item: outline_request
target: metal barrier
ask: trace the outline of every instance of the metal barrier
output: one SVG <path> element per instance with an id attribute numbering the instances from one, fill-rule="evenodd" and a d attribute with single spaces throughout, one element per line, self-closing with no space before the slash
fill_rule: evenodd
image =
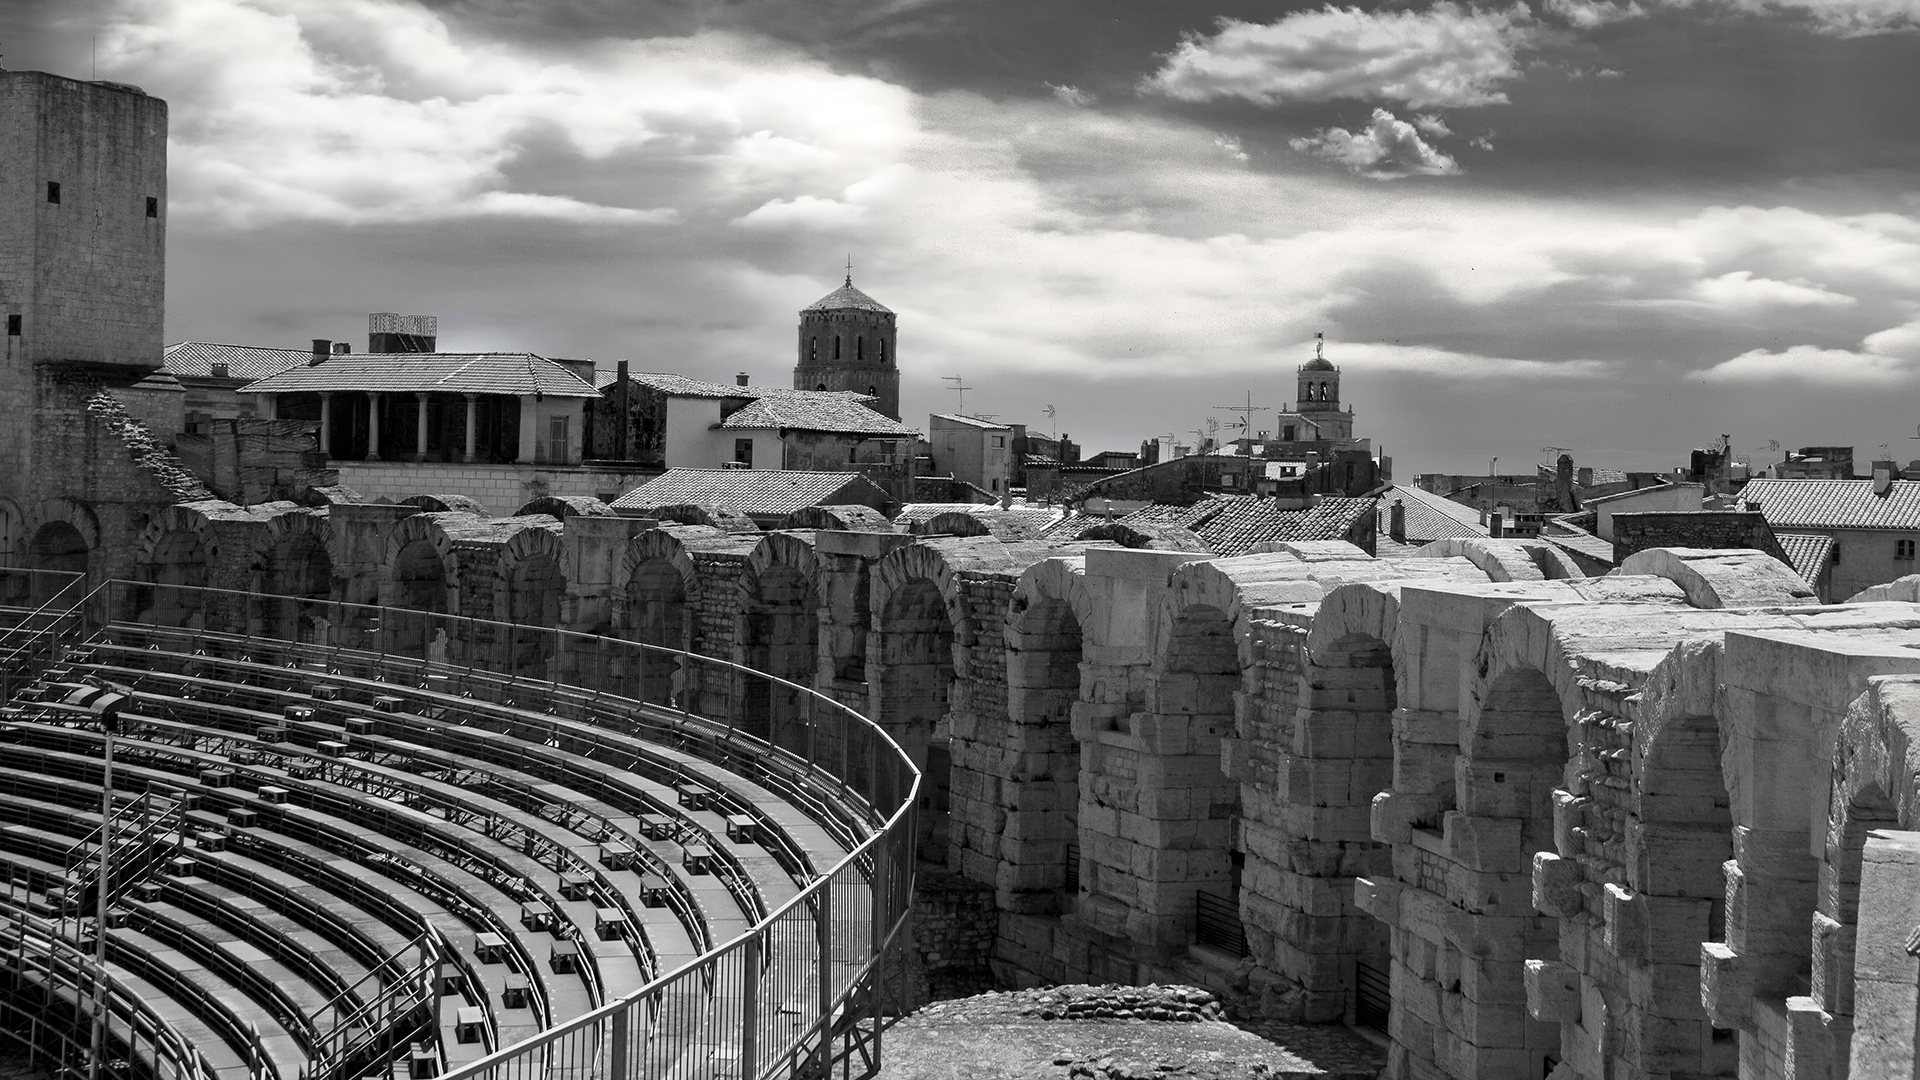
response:
<path id="1" fill-rule="evenodd" d="M 867 1075 L 877 1070 L 885 1010 L 885 964 L 910 908 L 919 771 L 892 738 L 858 712 L 811 689 L 725 660 L 617 638 L 401 608 L 117 580 L 40 614 L 58 617 L 19 642 L 0 637 L 0 656 L 22 654 L 24 672 L 57 663 L 66 648 L 151 624 L 175 629 L 168 646 L 334 672 L 363 674 L 455 694 L 486 688 L 516 698 L 511 704 L 630 731 L 664 730 L 682 747 L 718 753 L 726 767 L 776 769 L 865 817 L 866 838 L 748 931 L 625 996 L 447 1074 L 441 1080 L 626 1080 L 657 1076 L 751 1080 L 800 1073 Z"/>

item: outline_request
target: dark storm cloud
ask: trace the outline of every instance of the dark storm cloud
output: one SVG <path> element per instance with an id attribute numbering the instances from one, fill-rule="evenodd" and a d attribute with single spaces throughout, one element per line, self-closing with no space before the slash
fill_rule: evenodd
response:
<path id="1" fill-rule="evenodd" d="M 1803 10 L 1578 2 L 1536 8 L 1376 7 L 1329 17 L 1321 6 L 943 2 L 909 3 L 413 3 L 408 0 L 129 0 L 99 10 L 104 76 L 140 83 L 171 100 L 173 200 L 169 336 L 279 343 L 357 335 L 368 309 L 436 312 L 449 346 L 535 349 L 723 379 L 740 369 L 774 382 L 791 366 L 794 311 L 834 286 L 849 251 L 860 283 L 899 312 L 907 414 L 953 407 L 939 376 L 965 374 L 968 407 L 1035 424 L 1045 403 L 1081 442 L 1118 448 L 1197 426 L 1246 391 L 1283 405 L 1316 330 L 1326 331 L 1363 422 L 1408 472 L 1573 443 L 1645 468 L 1737 423 L 1734 406 L 1781 441 L 1830 442 L 1907 428 L 1893 388 L 1914 384 L 1920 229 L 1909 203 L 1915 34 L 1847 38 Z M 1223 37 L 1223 18 L 1250 27 L 1360 28 L 1349 49 L 1417 60 L 1368 85 L 1361 71 L 1243 30 L 1247 56 L 1307 59 L 1270 94 L 1142 94 L 1141 83 Z M 1417 48 L 1440 13 L 1462 26 L 1506 20 L 1486 55 Z M 90 43 L 50 9 L 29 20 L 59 67 Z"/>

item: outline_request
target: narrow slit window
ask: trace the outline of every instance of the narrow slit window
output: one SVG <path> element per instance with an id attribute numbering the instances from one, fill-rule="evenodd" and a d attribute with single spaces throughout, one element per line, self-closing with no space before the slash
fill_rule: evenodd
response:
<path id="1" fill-rule="evenodd" d="M 6 328 L 7 336 L 21 336 L 22 332 L 22 315 L 15 313 L 7 315 Z"/>
<path id="2" fill-rule="evenodd" d="M 158 201 L 157 197 L 149 196 L 145 200 L 145 215 L 149 218 L 158 218 Z"/>
<path id="3" fill-rule="evenodd" d="M 46 186 L 46 201 L 50 204 L 61 204 L 61 183 L 49 181 Z"/>

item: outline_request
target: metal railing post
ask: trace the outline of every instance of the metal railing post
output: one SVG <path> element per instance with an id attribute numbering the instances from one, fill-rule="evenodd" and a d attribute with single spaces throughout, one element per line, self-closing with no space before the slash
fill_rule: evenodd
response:
<path id="1" fill-rule="evenodd" d="M 818 985 L 819 1025 L 818 1064 L 823 1071 L 827 1069 L 831 1060 L 829 1044 L 832 1022 L 834 992 L 832 975 L 833 953 L 833 878 L 831 874 L 823 879 L 817 895 L 816 912 L 819 959 Z"/>
<path id="2" fill-rule="evenodd" d="M 740 1080 L 754 1080 L 757 1070 L 759 1011 L 761 933 L 757 930 L 746 937 L 741 950 L 743 967 L 742 984 Z"/>

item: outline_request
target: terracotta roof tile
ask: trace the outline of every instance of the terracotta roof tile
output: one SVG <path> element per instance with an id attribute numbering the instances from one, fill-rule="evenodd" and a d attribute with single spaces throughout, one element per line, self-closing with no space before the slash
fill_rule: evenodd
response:
<path id="1" fill-rule="evenodd" d="M 632 489 L 612 504 L 616 509 L 635 510 L 678 505 L 722 507 L 750 515 L 787 515 L 809 506 L 871 501 L 868 496 L 886 497 L 878 487 L 859 473 L 737 469 L 672 469 Z"/>
<path id="2" fill-rule="evenodd" d="M 587 398 L 600 396 L 593 387 L 554 361 L 529 353 L 433 353 L 332 355 L 322 364 L 292 367 L 241 388 L 240 393 L 348 392 L 421 392 L 478 393 Z"/>
<path id="3" fill-rule="evenodd" d="M 1873 494 L 1873 480 L 1808 480 L 1752 479 L 1736 497 L 1744 502 L 1758 503 L 1760 511 L 1774 530 L 1837 529 L 1835 528 L 1920 530 L 1920 481 L 1894 480 L 1885 496 Z"/>
<path id="4" fill-rule="evenodd" d="M 1785 533 L 1775 533 L 1775 537 L 1788 558 L 1788 562 L 1807 583 L 1815 583 L 1831 559 L 1834 545 L 1834 538 L 1829 535 Z"/>
<path id="5" fill-rule="evenodd" d="M 899 437 L 918 436 L 916 429 L 878 413 L 864 403 L 871 399 L 863 395 L 843 392 L 785 391 L 766 395 L 731 414 L 720 426 L 726 429 L 785 429 Z"/>
<path id="6" fill-rule="evenodd" d="M 852 285 L 849 276 L 841 287 L 802 309 L 804 311 L 829 310 L 864 310 L 892 314 L 891 310 Z"/>
<path id="7" fill-rule="evenodd" d="M 237 379 L 259 379 L 309 362 L 312 355 L 310 351 L 203 342 L 183 342 L 165 347 L 162 369 L 176 376 L 218 378 L 214 371 L 216 365 L 224 365 L 227 377 Z"/>

